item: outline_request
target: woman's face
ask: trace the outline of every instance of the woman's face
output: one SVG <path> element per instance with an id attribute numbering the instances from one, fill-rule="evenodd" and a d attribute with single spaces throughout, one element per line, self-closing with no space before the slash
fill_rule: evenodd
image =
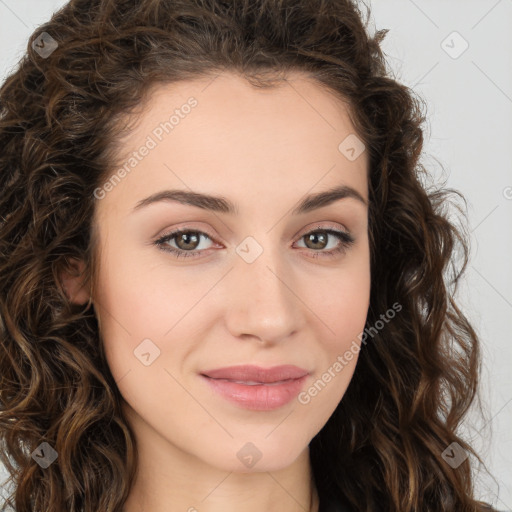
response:
<path id="1" fill-rule="evenodd" d="M 124 407 L 140 443 L 155 454 L 174 453 L 229 471 L 273 470 L 290 465 L 308 446 L 338 405 L 353 375 L 369 303 L 370 271 L 367 225 L 367 155 L 358 144 L 344 105 L 312 82 L 293 74 L 282 87 L 257 90 L 236 75 L 224 74 L 212 79 L 157 86 L 136 128 L 123 139 L 119 153 L 126 160 L 124 171 L 115 170 L 109 183 L 96 190 L 96 217 L 101 251 L 98 284 L 93 299 L 109 365 L 125 402 Z M 250 364 L 265 369 L 283 365 L 299 367 L 298 373 L 254 374 L 246 372 L 205 376 L 214 369 Z M 350 193 L 314 200 L 317 194 L 345 186 Z M 162 240 L 164 236 L 179 228 L 187 233 Z M 349 244 L 342 233 L 346 233 L 355 240 Z M 158 193 L 161 200 L 147 200 Z"/>

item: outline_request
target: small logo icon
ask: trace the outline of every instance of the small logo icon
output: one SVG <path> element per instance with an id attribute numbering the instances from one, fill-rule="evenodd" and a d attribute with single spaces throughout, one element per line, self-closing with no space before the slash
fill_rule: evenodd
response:
<path id="1" fill-rule="evenodd" d="M 160 349 L 149 339 L 144 339 L 136 348 L 134 351 L 134 355 L 146 366 L 150 366 L 160 355 Z"/>
<path id="2" fill-rule="evenodd" d="M 442 453 L 442 457 L 452 468 L 456 469 L 468 456 L 467 452 L 456 442 L 452 442 Z"/>
<path id="3" fill-rule="evenodd" d="M 262 246 L 251 236 L 244 239 L 236 248 L 237 254 L 249 264 L 253 262 L 262 254 L 263 250 Z"/>
<path id="4" fill-rule="evenodd" d="M 32 46 L 33 50 L 37 52 L 41 57 L 45 59 L 49 57 L 55 50 L 58 46 L 57 42 L 51 35 L 46 32 L 43 32 L 33 41 Z"/>
<path id="5" fill-rule="evenodd" d="M 338 149 L 349 161 L 355 161 L 365 150 L 365 146 L 363 142 L 354 134 L 350 134 L 339 144 Z"/>
<path id="6" fill-rule="evenodd" d="M 46 442 L 43 442 L 32 452 L 31 457 L 44 469 L 48 468 L 57 458 L 58 456 L 57 452 Z"/>
<path id="7" fill-rule="evenodd" d="M 251 468 L 262 458 L 262 453 L 252 442 L 248 442 L 237 452 L 237 456 L 239 459 L 246 467 Z"/>
<path id="8" fill-rule="evenodd" d="M 441 43 L 441 48 L 453 59 L 457 59 L 469 48 L 469 44 L 465 38 L 457 31 L 452 31 Z"/>

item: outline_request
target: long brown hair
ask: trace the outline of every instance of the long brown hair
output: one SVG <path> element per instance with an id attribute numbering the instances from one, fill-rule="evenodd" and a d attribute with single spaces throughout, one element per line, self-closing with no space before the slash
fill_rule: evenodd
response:
<path id="1" fill-rule="evenodd" d="M 119 512 L 131 489 L 138 462 L 135 438 L 121 410 L 122 398 L 107 365 L 92 301 L 83 307 L 70 303 L 58 279 L 75 258 L 86 262 L 85 283 L 95 283 L 97 245 L 92 224 L 96 190 L 114 170 L 114 151 L 125 117 L 141 106 L 153 85 L 211 76 L 224 71 L 238 72 L 256 87 L 271 87 L 292 71 L 304 72 L 349 105 L 352 122 L 369 155 L 369 232 L 371 251 L 371 299 L 366 325 L 374 326 L 392 303 L 401 304 L 401 312 L 362 347 L 354 376 L 339 406 L 310 444 L 312 469 L 319 494 L 345 499 L 355 511 L 441 512 L 482 510 L 475 498 L 469 457 L 454 469 L 442 455 L 453 443 L 482 462 L 472 447 L 456 433 L 478 392 L 480 353 L 478 336 L 455 302 L 456 285 L 468 262 L 469 238 L 466 230 L 450 221 L 446 207 L 454 190 L 426 186 L 429 174 L 419 162 L 423 144 L 424 100 L 391 77 L 380 46 L 386 30 L 369 35 L 359 5 L 349 0 L 72 0 L 31 35 L 25 56 L 0 89 L 0 420 L 1 458 L 11 474 L 14 491 L 8 503 L 18 511 Z M 43 470 L 30 455 L 45 441 L 58 455 L 57 461 Z"/>

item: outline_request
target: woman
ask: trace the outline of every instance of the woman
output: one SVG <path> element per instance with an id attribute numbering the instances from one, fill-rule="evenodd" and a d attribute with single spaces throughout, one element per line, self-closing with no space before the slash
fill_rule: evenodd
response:
<path id="1" fill-rule="evenodd" d="M 10 504 L 18 511 L 165 511 L 477 511 L 485 508 L 473 495 L 469 454 L 478 455 L 456 432 L 478 391 L 479 339 L 454 300 L 455 287 L 467 263 L 468 241 L 447 218 L 448 190 L 426 190 L 419 161 L 424 117 L 413 93 L 389 77 L 380 46 L 385 30 L 369 37 L 357 5 L 350 1 L 72 0 L 30 38 L 28 54 L 1 88 L 0 161 L 0 276 L 2 333 L 0 430 L 5 447 L 2 456 L 16 487 Z M 462 247 L 462 267 L 456 270 L 455 248 Z"/>

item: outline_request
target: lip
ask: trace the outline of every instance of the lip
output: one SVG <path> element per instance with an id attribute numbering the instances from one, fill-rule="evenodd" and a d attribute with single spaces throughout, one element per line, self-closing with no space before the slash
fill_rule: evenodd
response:
<path id="1" fill-rule="evenodd" d="M 301 378 L 309 373 L 307 370 L 293 365 L 282 365 L 269 368 L 265 368 L 254 365 L 239 365 L 237 366 L 225 367 L 202 372 L 202 375 L 216 379 L 224 379 L 242 381 L 253 381 L 263 383 L 271 383 L 281 381 Z"/>
<path id="2" fill-rule="evenodd" d="M 300 391 L 309 374 L 308 370 L 292 365 L 283 365 L 270 368 L 264 368 L 252 365 L 241 365 L 210 370 L 199 374 L 213 390 L 229 401 L 243 408 L 261 411 L 278 409 L 291 401 Z"/>

